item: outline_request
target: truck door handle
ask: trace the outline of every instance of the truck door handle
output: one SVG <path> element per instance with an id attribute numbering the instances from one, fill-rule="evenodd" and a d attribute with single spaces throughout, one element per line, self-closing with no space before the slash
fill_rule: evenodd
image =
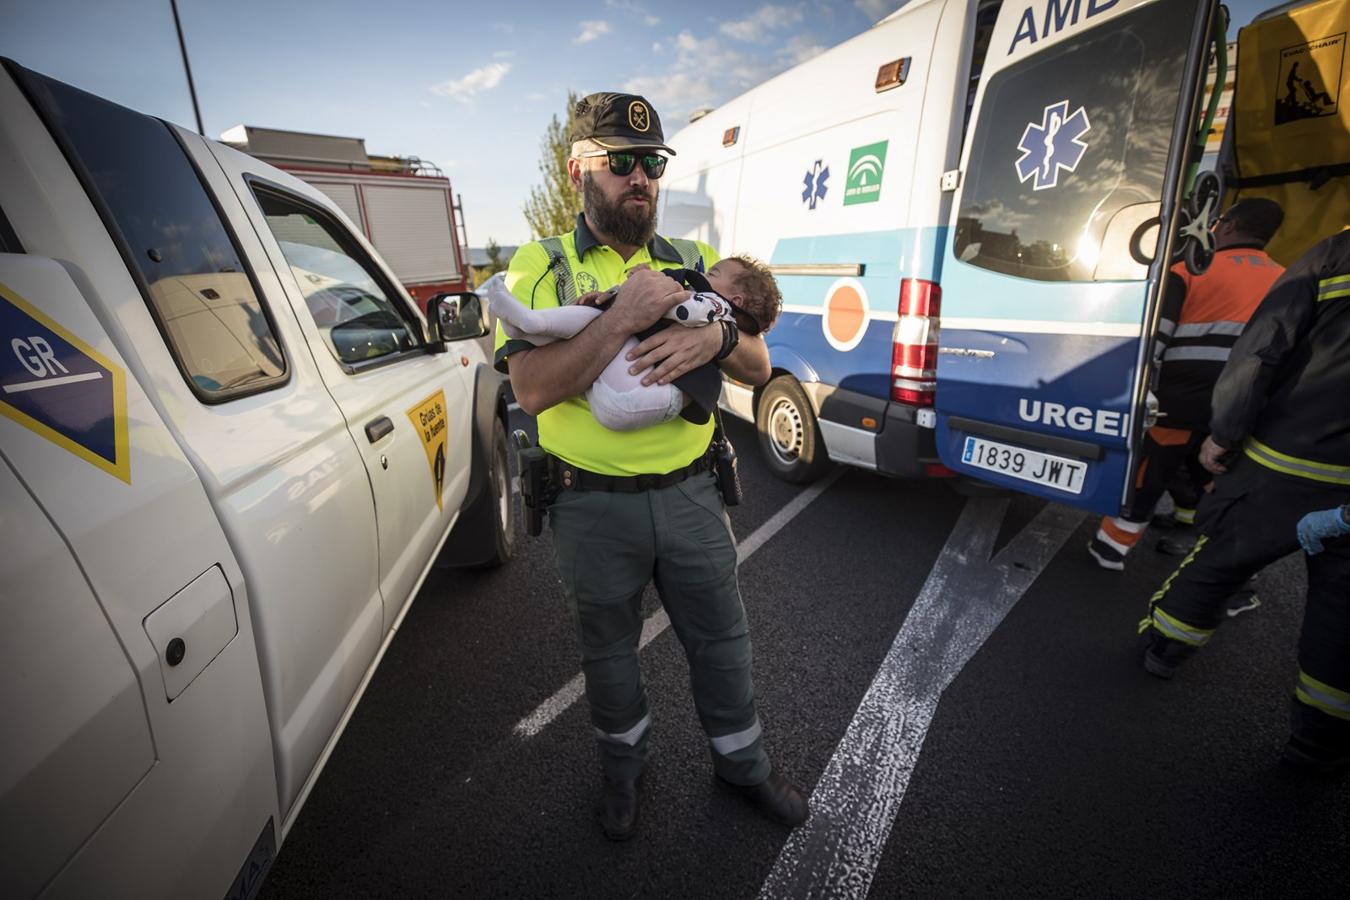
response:
<path id="1" fill-rule="evenodd" d="M 364 429 L 369 441 L 373 444 L 377 442 L 382 438 L 393 431 L 394 425 L 391 419 L 386 416 L 381 416 L 366 424 Z"/>

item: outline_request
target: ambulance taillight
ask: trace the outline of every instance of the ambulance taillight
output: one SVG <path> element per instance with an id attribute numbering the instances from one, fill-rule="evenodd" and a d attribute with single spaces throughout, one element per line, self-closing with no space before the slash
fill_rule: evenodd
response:
<path id="1" fill-rule="evenodd" d="M 917 279 L 902 279 L 899 292 L 898 317 L 893 337 L 891 400 L 915 406 L 933 406 L 935 393 L 941 292 L 938 283 Z"/>

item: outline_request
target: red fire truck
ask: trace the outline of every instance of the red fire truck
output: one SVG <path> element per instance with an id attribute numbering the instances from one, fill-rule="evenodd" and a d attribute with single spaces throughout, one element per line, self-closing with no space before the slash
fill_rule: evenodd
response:
<path id="1" fill-rule="evenodd" d="M 439 293 L 472 289 L 462 203 L 452 191 L 450 181 L 438 167 L 414 157 L 368 155 L 362 138 L 331 136 L 239 125 L 224 132 L 220 139 L 315 186 L 335 202 L 388 263 L 412 297 L 424 310 L 429 299 Z"/>

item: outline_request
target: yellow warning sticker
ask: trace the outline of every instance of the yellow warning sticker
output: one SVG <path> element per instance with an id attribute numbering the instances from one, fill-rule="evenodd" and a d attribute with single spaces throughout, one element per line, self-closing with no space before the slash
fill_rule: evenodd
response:
<path id="1" fill-rule="evenodd" d="M 2 284 L 0 286 L 0 414 L 130 485 L 131 481 L 127 413 L 126 377 L 123 369 Z"/>
<path id="2" fill-rule="evenodd" d="M 443 493 L 446 465 L 448 419 L 443 391 L 438 391 L 406 412 L 423 443 L 433 481 L 437 509 L 443 509 Z"/>

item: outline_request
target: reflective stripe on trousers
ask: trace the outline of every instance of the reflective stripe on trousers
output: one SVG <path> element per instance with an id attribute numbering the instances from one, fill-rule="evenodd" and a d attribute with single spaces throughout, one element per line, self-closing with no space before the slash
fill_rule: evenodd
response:
<path id="1" fill-rule="evenodd" d="M 1295 693 L 1298 700 L 1331 716 L 1344 720 L 1350 721 L 1350 692 L 1337 689 L 1313 678 L 1300 669 Z"/>
<path id="2" fill-rule="evenodd" d="M 721 756 L 727 756 L 751 746 L 756 741 L 760 738 L 762 730 L 758 719 L 748 728 L 736 733 L 708 738 L 714 751 Z"/>
<path id="3" fill-rule="evenodd" d="M 608 733 L 597 727 L 595 729 L 597 735 L 600 739 L 634 748 L 645 735 L 651 724 L 651 717 L 649 713 L 642 717 L 636 725 L 622 733 Z"/>
<path id="4" fill-rule="evenodd" d="M 1187 566 L 1191 564 L 1208 541 L 1207 536 L 1202 535 L 1188 554 L 1150 600 L 1149 615 L 1140 621 L 1138 630 L 1141 634 L 1151 626 L 1167 637 L 1195 646 L 1203 646 L 1213 634 L 1214 630 L 1195 627 L 1184 622 L 1158 608 L 1158 604 L 1162 601 L 1175 580 Z"/>
<path id="5" fill-rule="evenodd" d="M 1133 522 L 1120 517 L 1103 517 L 1096 534 L 1096 538 L 1122 554 L 1127 554 L 1138 542 L 1147 528 L 1148 522 Z"/>
<path id="6" fill-rule="evenodd" d="M 1213 635 L 1214 630 L 1197 628 L 1185 623 L 1155 606 L 1151 613 L 1151 618 L 1145 621 L 1151 623 L 1154 628 L 1167 637 L 1192 646 L 1204 646 Z"/>

